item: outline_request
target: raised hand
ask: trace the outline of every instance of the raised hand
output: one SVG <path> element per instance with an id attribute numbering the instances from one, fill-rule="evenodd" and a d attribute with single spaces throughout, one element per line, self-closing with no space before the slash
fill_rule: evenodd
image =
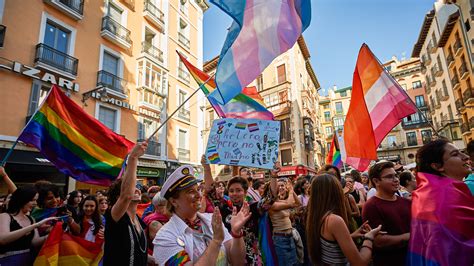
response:
<path id="1" fill-rule="evenodd" d="M 134 157 L 136 158 L 140 157 L 145 154 L 146 150 L 148 146 L 148 142 L 146 141 L 142 142 L 138 142 L 133 148 L 130 153 L 130 157 Z"/>
<path id="2" fill-rule="evenodd" d="M 201 162 L 200 160 L 202 166 L 204 167 L 208 167 L 209 165 L 209 163 L 208 163 L 205 155 L 202 155 L 201 160 Z"/>
<path id="3" fill-rule="evenodd" d="M 222 221 L 222 217 L 220 213 L 219 208 L 214 208 L 214 213 L 213 211 L 212 219 L 211 223 L 213 231 L 213 240 L 218 242 L 219 245 L 222 244 L 222 243 L 224 239 L 224 230 Z"/>
<path id="4" fill-rule="evenodd" d="M 235 234 L 240 234 L 241 231 L 246 222 L 250 219 L 251 215 L 250 208 L 248 203 L 244 201 L 242 207 L 239 212 L 237 212 L 237 208 L 235 206 L 233 209 L 232 217 L 230 222 L 232 231 Z"/>
<path id="5" fill-rule="evenodd" d="M 371 230 L 367 233 L 365 235 L 366 238 L 369 238 L 374 239 L 375 236 L 383 232 L 380 232 L 382 227 L 382 225 L 379 225 L 379 226 Z"/>
<path id="6" fill-rule="evenodd" d="M 281 165 L 279 161 L 276 161 L 274 165 L 273 164 L 273 168 L 274 169 L 270 170 L 270 175 L 273 176 L 277 176 L 281 169 Z"/>

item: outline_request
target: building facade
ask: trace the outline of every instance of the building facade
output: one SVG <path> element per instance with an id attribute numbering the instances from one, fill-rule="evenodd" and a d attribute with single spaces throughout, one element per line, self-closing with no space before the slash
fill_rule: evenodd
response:
<path id="1" fill-rule="evenodd" d="M 342 133 L 343 128 L 345 119 L 350 105 L 350 101 L 352 92 L 352 87 L 347 87 L 339 89 L 334 85 L 328 92 L 327 96 L 320 96 L 320 115 L 322 122 L 322 128 L 324 143 L 325 150 L 324 155 L 326 159 L 327 153 L 328 152 L 332 141 L 334 132 Z"/>
<path id="2" fill-rule="evenodd" d="M 392 129 L 384 139 L 377 150 L 378 158 L 388 160 L 399 162 L 403 164 L 409 164 L 415 161 L 416 151 L 424 144 L 432 140 L 433 131 L 430 124 L 431 118 L 429 112 L 426 92 L 425 89 L 426 84 L 422 70 L 421 63 L 419 58 L 403 59 L 400 62 L 395 56 L 389 61 L 383 64 L 384 66 L 400 85 L 420 111 L 404 118 L 402 122 Z"/>
<path id="3" fill-rule="evenodd" d="M 151 0 L 136 1 L 126 0 L 87 1 L 81 0 L 69 1 L 55 0 L 33 1 L 27 5 L 18 1 L 8 1 L 0 0 L 0 24 L 5 26 L 3 47 L 0 51 L 0 110 L 2 114 L 0 126 L 0 143 L 2 157 L 7 152 L 31 115 L 35 112 L 52 84 L 58 84 L 68 96 L 83 107 L 84 111 L 96 118 L 112 130 L 134 142 L 148 138 L 177 107 L 197 86 L 189 77 L 175 51 L 180 51 L 194 64 L 202 64 L 203 13 L 208 7 L 206 1 L 192 0 L 185 1 Z M 137 174 L 144 184 L 163 183 L 167 173 L 182 163 L 198 164 L 201 152 L 198 141 L 202 123 L 197 105 L 191 100 L 150 140 L 147 152 L 140 160 Z M 98 188 L 77 182 L 61 174 L 35 150 L 24 145 L 18 145 L 7 165 L 7 171 L 17 183 L 27 183 L 42 179 L 49 180 L 70 190 L 77 188 L 85 190 Z"/>
<path id="4" fill-rule="evenodd" d="M 442 30 L 442 34 L 438 46 L 443 49 L 447 57 L 448 70 L 453 86 L 456 108 L 456 113 L 460 116 L 459 121 L 461 125 L 461 131 L 463 139 L 466 144 L 473 139 L 474 134 L 474 89 L 472 84 L 474 77 L 472 70 L 471 52 L 470 48 L 471 44 L 466 38 L 465 29 L 466 25 L 462 19 L 462 14 L 457 5 L 451 4 L 442 6 L 443 16 L 439 16 L 439 20 L 444 22 Z"/>
<path id="5" fill-rule="evenodd" d="M 443 15 L 442 7 L 447 5 L 439 1 L 434 4 L 434 9 L 427 13 L 423 22 L 419 36 L 412 52 L 412 57 L 420 57 L 422 66 L 422 72 L 425 77 L 426 83 L 426 93 L 432 122 L 438 134 L 451 140 L 460 148 L 464 148 L 465 144 L 462 139 L 460 117 L 457 111 L 456 107 L 453 87 L 458 86 L 455 79 L 451 79 L 449 73 L 447 59 L 448 55 L 439 45 L 443 27 L 443 22 L 439 20 Z"/>
<path id="6" fill-rule="evenodd" d="M 319 104 L 318 90 L 320 86 L 309 60 L 310 54 L 303 37 L 300 37 L 295 45 L 285 53 L 277 57 L 250 86 L 255 86 L 263 98 L 267 108 L 274 114 L 276 120 L 281 121 L 279 156 L 282 167 L 281 176 L 296 176 L 300 174 L 315 173 L 317 168 L 323 163 L 323 148 L 320 136 L 321 131 L 318 127 L 320 123 L 318 114 Z M 205 122 L 206 126 L 203 132 L 203 142 L 206 143 L 213 120 L 218 118 L 211 106 L 207 103 Z M 228 166 L 213 166 L 213 174 L 223 179 L 227 178 L 233 173 Z M 218 59 L 217 57 L 204 64 L 204 71 L 210 74 L 214 74 Z M 264 171 L 256 171 L 256 178 L 264 177 Z"/>

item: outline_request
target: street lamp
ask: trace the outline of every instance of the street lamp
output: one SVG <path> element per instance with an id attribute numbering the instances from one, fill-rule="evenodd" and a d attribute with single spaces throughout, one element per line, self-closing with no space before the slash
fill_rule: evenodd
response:
<path id="1" fill-rule="evenodd" d="M 86 107 L 87 105 L 86 101 L 95 94 L 98 94 L 100 98 L 101 101 L 107 101 L 108 97 L 109 99 L 107 92 L 107 88 L 103 86 L 100 86 L 98 87 L 82 94 L 82 100 L 81 100 Z"/>

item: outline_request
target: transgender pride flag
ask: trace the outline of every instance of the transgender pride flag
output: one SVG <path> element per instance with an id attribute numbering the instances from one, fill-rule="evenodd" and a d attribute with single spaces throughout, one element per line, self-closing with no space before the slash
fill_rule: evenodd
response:
<path id="1" fill-rule="evenodd" d="M 310 0 L 209 0 L 234 19 L 230 28 L 220 55 L 215 78 L 218 89 L 211 93 L 209 97 L 213 98 L 221 104 L 225 104 L 241 92 L 243 88 L 249 84 L 278 56 L 292 47 L 305 29 L 309 26 L 311 18 L 311 7 Z"/>

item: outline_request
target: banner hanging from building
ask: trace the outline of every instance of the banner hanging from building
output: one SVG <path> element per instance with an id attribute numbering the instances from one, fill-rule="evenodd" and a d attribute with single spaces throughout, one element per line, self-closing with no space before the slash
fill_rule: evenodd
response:
<path id="1" fill-rule="evenodd" d="M 278 151 L 280 135 L 280 121 L 249 119 L 241 119 L 225 118 L 214 120 L 210 133 L 206 150 L 206 158 L 212 164 L 237 165 L 268 169 L 272 169 L 274 164 L 278 159 Z"/>

